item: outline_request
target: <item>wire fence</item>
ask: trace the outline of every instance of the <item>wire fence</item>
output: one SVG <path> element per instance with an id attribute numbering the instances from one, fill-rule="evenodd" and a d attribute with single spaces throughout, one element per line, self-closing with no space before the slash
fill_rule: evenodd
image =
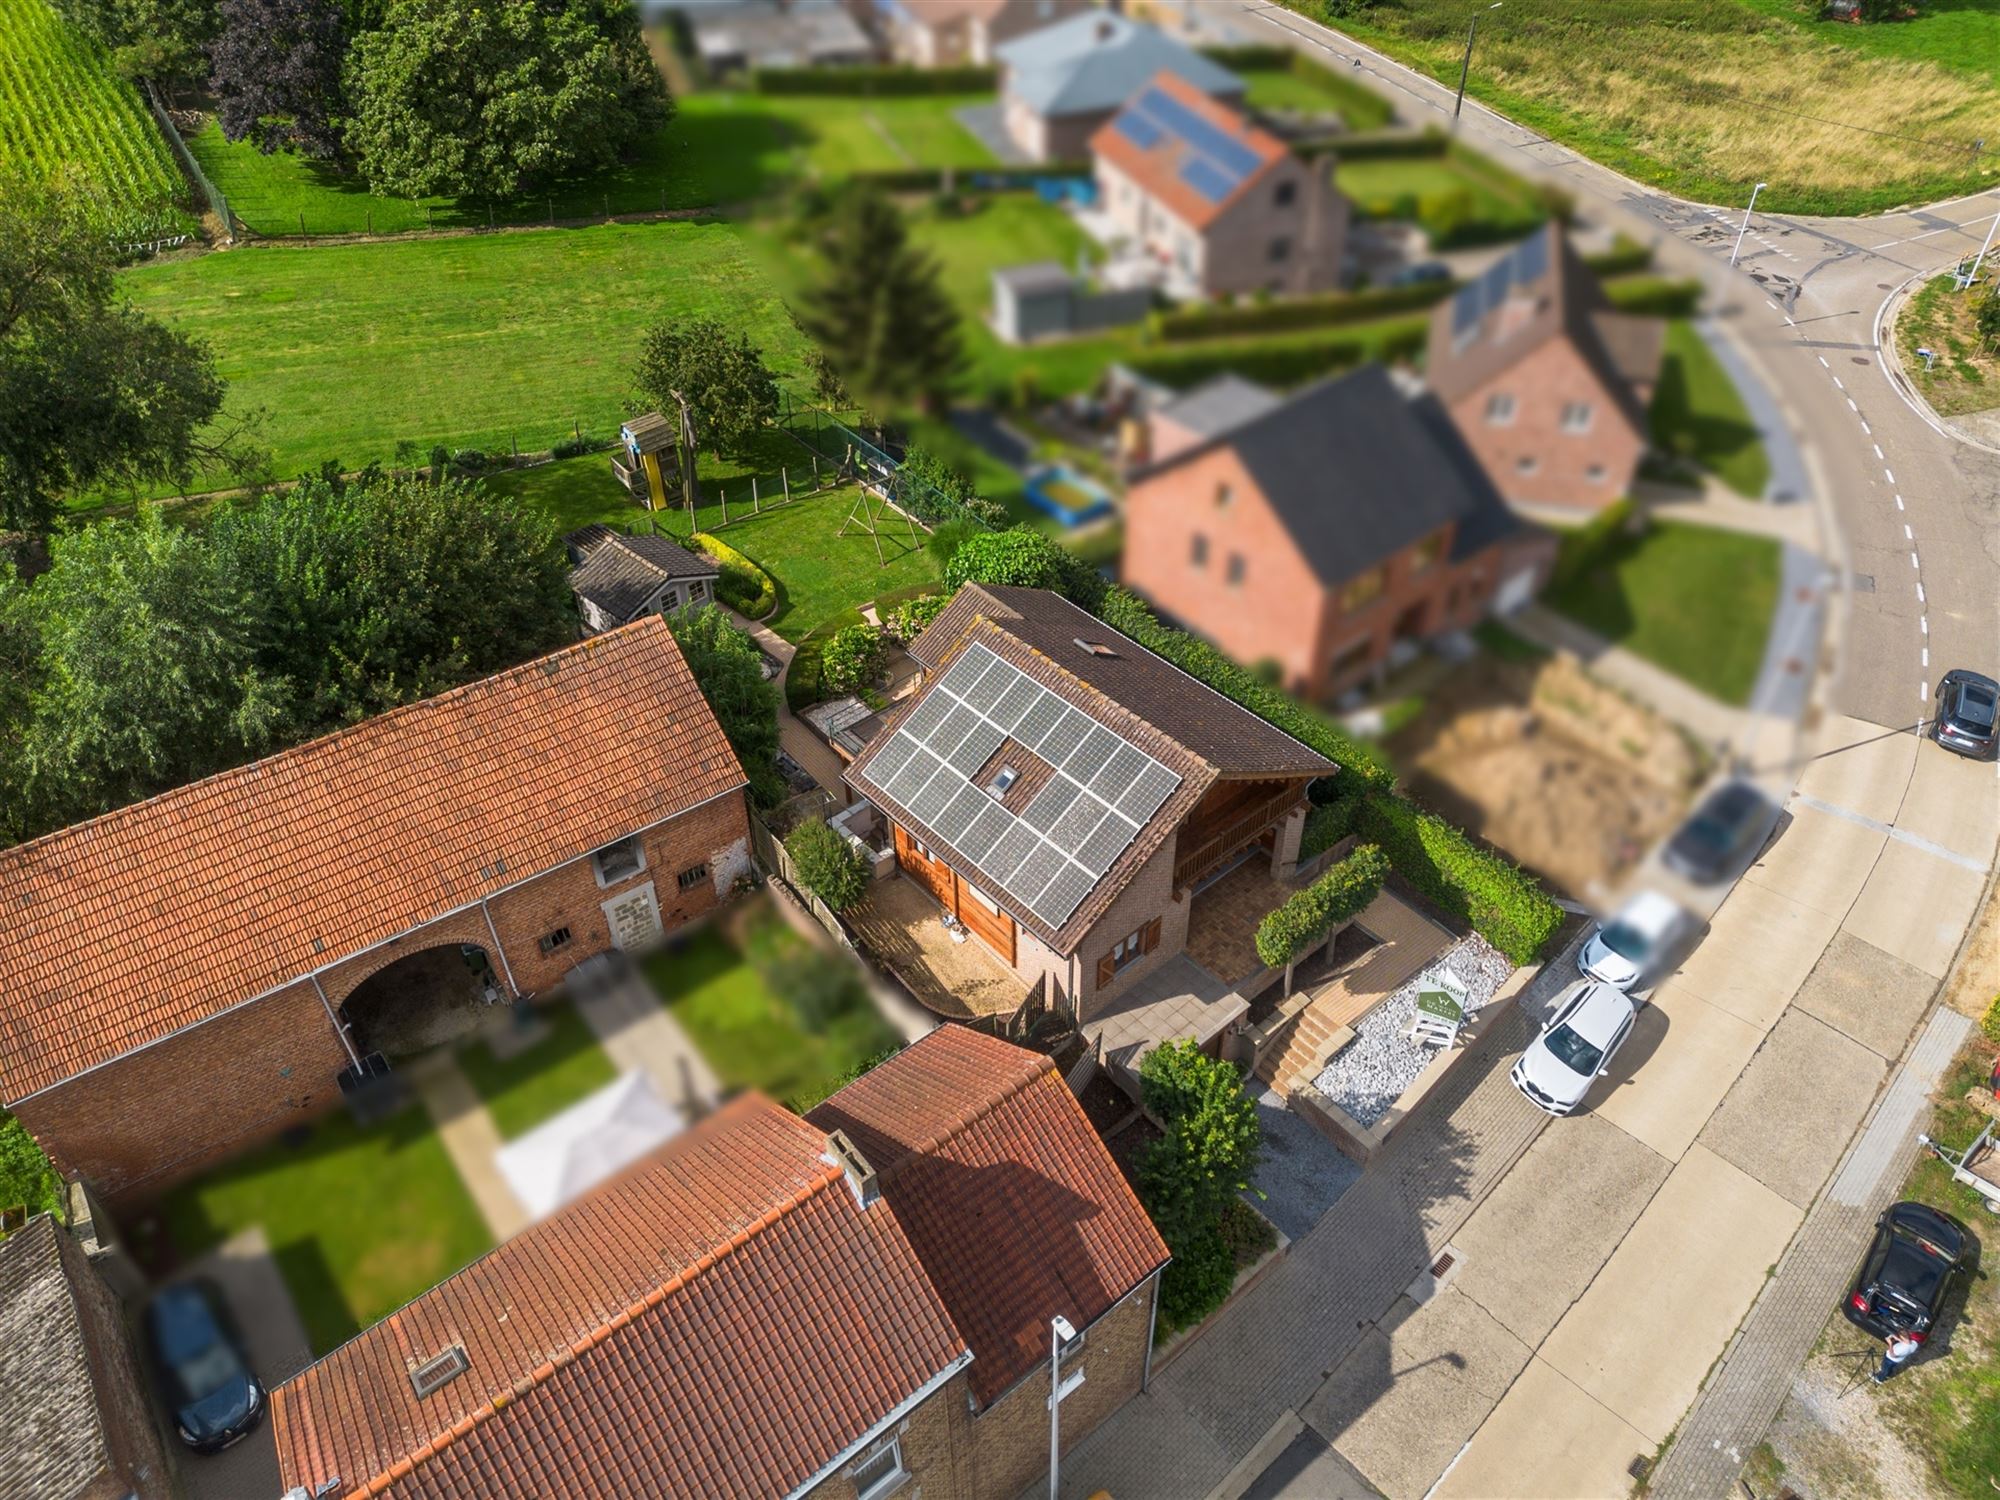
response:
<path id="1" fill-rule="evenodd" d="M 816 465 L 830 462 L 839 466 L 839 474 L 867 486 L 896 510 L 908 516 L 927 531 L 949 521 L 964 521 L 985 530 L 994 529 L 994 517 L 960 497 L 909 471 L 905 462 L 907 451 L 866 437 L 840 415 L 798 398 L 786 388 L 778 424 L 792 438 L 813 453 Z"/>
<path id="2" fill-rule="evenodd" d="M 233 243 L 237 226 L 225 195 L 207 176 L 190 150 L 162 101 L 152 80 L 147 79 L 144 85 L 147 102 L 162 132 L 188 178 L 199 190 L 222 227 L 226 243 Z"/>

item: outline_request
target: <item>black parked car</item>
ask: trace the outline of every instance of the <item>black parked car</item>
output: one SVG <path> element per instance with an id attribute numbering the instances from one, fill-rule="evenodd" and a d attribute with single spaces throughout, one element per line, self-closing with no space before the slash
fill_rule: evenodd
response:
<path id="1" fill-rule="evenodd" d="M 1842 1308 L 1848 1320 L 1881 1339 L 1900 1332 L 1921 1341 L 1929 1334 L 1954 1277 L 1965 1268 L 1968 1257 L 1966 1235 L 1950 1218 L 1924 1204 L 1904 1201 L 1891 1206 L 1878 1220 L 1875 1237 Z"/>
<path id="2" fill-rule="evenodd" d="M 1996 722 L 2000 722 L 2000 683 L 1976 672 L 1956 668 L 1946 673 L 1938 686 L 1936 715 L 1932 727 L 1932 737 L 1941 747 L 1978 760 L 1993 757 L 2000 742 L 2000 731 L 1996 731 Z"/>
<path id="3" fill-rule="evenodd" d="M 265 1410 L 265 1391 L 250 1369 L 241 1341 L 215 1288 L 202 1281 L 191 1281 L 164 1288 L 147 1307 L 144 1320 L 146 1340 L 160 1388 L 182 1442 L 195 1453 L 212 1454 L 229 1447 L 255 1429 Z"/>
<path id="4" fill-rule="evenodd" d="M 1726 878 L 1761 842 L 1775 816 L 1776 809 L 1762 791 L 1750 783 L 1739 781 L 1726 784 L 1711 794 L 1673 836 L 1661 854 L 1664 865 L 1698 884 L 1713 884 Z"/>

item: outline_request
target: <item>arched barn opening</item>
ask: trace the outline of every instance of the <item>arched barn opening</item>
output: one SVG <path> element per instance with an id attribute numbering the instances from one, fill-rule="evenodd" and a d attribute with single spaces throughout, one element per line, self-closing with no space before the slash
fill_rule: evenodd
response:
<path id="1" fill-rule="evenodd" d="M 378 1052 L 390 1060 L 408 1057 L 457 1040 L 479 1026 L 489 1007 L 507 1001 L 507 991 L 484 948 L 472 945 L 450 944 L 415 951 L 394 961 L 362 982 L 339 1007 L 342 1021 L 348 1026 L 356 1051 L 364 1057 Z"/>

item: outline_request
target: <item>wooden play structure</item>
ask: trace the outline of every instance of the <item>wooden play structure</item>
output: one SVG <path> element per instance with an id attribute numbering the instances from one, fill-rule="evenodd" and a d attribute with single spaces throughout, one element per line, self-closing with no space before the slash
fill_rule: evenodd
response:
<path id="1" fill-rule="evenodd" d="M 620 446 L 610 460 L 615 477 L 638 503 L 650 510 L 663 510 L 671 503 L 670 488 L 680 485 L 680 425 L 657 411 L 628 420 L 620 429 Z"/>

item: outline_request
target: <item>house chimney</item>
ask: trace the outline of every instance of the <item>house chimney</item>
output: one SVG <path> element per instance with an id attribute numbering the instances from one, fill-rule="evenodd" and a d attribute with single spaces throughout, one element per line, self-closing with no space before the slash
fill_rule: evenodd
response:
<path id="1" fill-rule="evenodd" d="M 834 1130 L 827 1138 L 827 1152 L 821 1159 L 841 1168 L 858 1204 L 866 1210 L 881 1197 L 876 1171 L 844 1131 Z"/>

